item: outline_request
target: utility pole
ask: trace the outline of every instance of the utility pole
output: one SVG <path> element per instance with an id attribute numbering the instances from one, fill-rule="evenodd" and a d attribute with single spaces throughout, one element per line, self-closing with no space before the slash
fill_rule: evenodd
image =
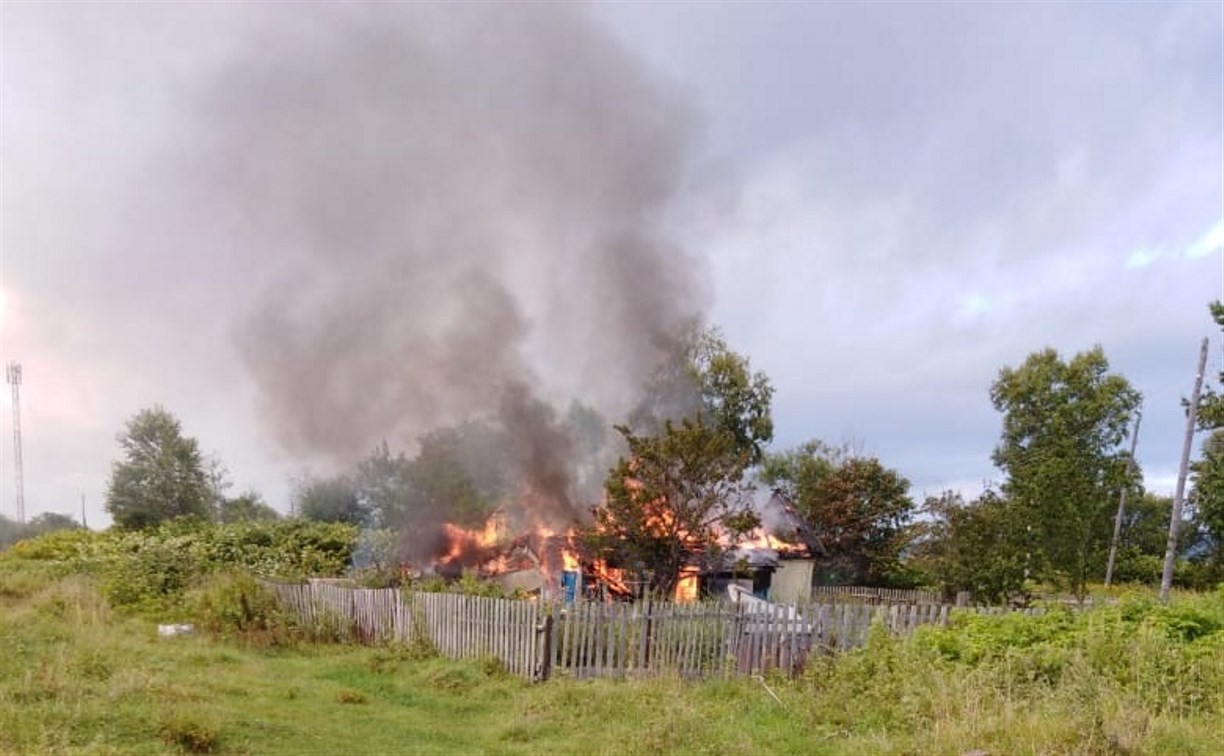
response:
<path id="1" fill-rule="evenodd" d="M 1120 495 L 1118 508 L 1115 519 L 1113 535 L 1107 563 L 1107 568 L 1104 583 L 1107 587 L 1111 585 L 1124 515 L 1126 500 L 1129 487 L 1128 481 L 1124 481 Z M 1126 470 L 1128 478 L 1133 469 L 1139 430 L 1142 417 L 1142 409 L 1137 415 L 1134 428 L 1132 432 L 1130 454 L 1128 458 Z"/>
<path id="2" fill-rule="evenodd" d="M 82 493 L 81 498 L 81 524 L 84 529 L 88 529 L 86 518 L 85 507 L 85 494 Z"/>
<path id="3" fill-rule="evenodd" d="M 25 520 L 23 482 L 23 470 L 22 447 L 20 416 L 20 387 L 22 383 L 22 369 L 20 364 L 16 362 L 10 362 L 6 368 L 6 380 L 11 385 L 13 410 L 13 438 L 14 450 L 16 514 L 19 523 L 24 524 Z"/>
<path id="4" fill-rule="evenodd" d="M 1167 600 L 1171 586 L 1177 547 L 1179 529 L 1183 506 L 1186 480 L 1188 475 L 1189 462 L 1197 418 L 1197 413 L 1208 353 L 1208 338 L 1203 338 L 1201 346 L 1195 381 L 1187 413 L 1187 421 L 1179 472 L 1173 502 L 1159 598 L 1163 602 Z"/>

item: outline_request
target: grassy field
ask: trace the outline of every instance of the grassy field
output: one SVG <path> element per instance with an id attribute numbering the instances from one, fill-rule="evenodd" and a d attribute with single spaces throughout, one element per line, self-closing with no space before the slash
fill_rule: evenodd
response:
<path id="1" fill-rule="evenodd" d="M 154 621 L 113 611 L 87 576 L 61 574 L 48 565 L 0 559 L 0 753 L 155 753 L 200 752 L 268 754 L 481 753 L 534 754 L 714 753 L 718 754 L 925 753 L 1220 753 L 1224 721 L 1224 592 L 1199 598 L 1182 611 L 1168 613 L 1141 602 L 1128 610 L 1146 616 L 1055 617 L 1041 622 L 988 619 L 900 643 L 877 633 L 867 649 L 813 665 L 805 678 L 691 684 L 675 680 L 525 683 L 501 674 L 496 664 L 460 663 L 429 657 L 411 649 L 346 647 L 303 642 L 280 647 L 208 637 L 157 638 Z"/>

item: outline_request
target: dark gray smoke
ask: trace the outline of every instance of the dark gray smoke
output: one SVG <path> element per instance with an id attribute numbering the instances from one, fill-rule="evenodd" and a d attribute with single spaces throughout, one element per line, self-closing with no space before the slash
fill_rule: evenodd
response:
<path id="1" fill-rule="evenodd" d="M 660 347 L 702 306 L 694 260 L 668 240 L 666 219 L 689 171 L 695 119 L 676 94 L 653 79 L 580 9 L 560 4 L 450 5 L 404 4 L 313 4 L 286 9 L 223 76 L 204 102 L 210 169 L 244 233 L 255 234 L 275 264 L 262 301 L 239 331 L 240 350 L 258 383 L 260 407 L 289 451 L 349 461 L 385 438 L 406 444 L 428 428 L 503 409 L 507 387 L 519 385 L 553 403 L 577 396 L 612 414 L 621 409 L 661 354 Z"/>
<path id="2" fill-rule="evenodd" d="M 385 438 L 404 448 L 429 429 L 475 417 L 494 418 L 509 430 L 527 487 L 562 511 L 571 507 L 573 451 L 546 408 L 578 397 L 613 419 L 624 412 L 663 350 L 702 307 L 698 267 L 667 236 L 669 214 L 690 173 L 695 121 L 689 107 L 598 28 L 583 9 L 560 4 L 402 5 L 302 4 L 283 11 L 219 79 L 202 103 L 208 171 L 235 234 L 258 240 L 264 257 L 255 267 L 272 271 L 260 302 L 238 331 L 239 348 L 258 385 L 258 403 L 287 451 L 341 463 L 353 462 Z"/>

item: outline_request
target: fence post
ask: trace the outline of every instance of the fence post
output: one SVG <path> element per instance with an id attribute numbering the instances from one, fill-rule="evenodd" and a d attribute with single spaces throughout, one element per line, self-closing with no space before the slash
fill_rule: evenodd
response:
<path id="1" fill-rule="evenodd" d="M 542 622 L 536 625 L 536 633 L 541 636 L 539 644 L 540 654 L 535 677 L 536 681 L 546 681 L 550 679 L 552 668 L 552 650 L 554 621 L 551 612 L 547 612 L 544 616 Z"/>

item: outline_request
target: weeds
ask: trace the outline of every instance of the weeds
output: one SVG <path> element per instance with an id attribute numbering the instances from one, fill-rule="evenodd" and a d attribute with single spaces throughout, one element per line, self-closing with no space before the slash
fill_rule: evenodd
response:
<path id="1" fill-rule="evenodd" d="M 221 746 L 217 728 L 210 723 L 202 722 L 198 719 L 175 712 L 164 716 L 160 725 L 160 732 L 163 740 L 167 743 L 178 747 L 187 753 L 204 754 L 215 752 Z"/>
<path id="2" fill-rule="evenodd" d="M 0 753 L 95 752 L 383 753 L 410 750 L 444 753 L 884 753 L 1213 754 L 1224 719 L 1224 593 L 1180 597 L 1167 607 L 1136 596 L 1085 612 L 1053 612 L 1044 617 L 957 617 L 951 628 L 924 627 L 911 639 L 898 639 L 874 627 L 863 650 L 810 658 L 804 677 L 688 683 L 673 678 L 627 682 L 556 680 L 534 686 L 508 675 L 494 659 L 463 662 L 441 659 L 426 644 L 358 647 L 312 643 L 308 638 L 270 644 L 266 634 L 281 632 L 276 607 L 250 578 L 214 576 L 188 593 L 192 621 L 208 632 L 171 641 L 157 638 L 150 620 L 111 610 L 89 576 L 60 577 L 39 567 L 24 572 L 0 557 Z"/>

